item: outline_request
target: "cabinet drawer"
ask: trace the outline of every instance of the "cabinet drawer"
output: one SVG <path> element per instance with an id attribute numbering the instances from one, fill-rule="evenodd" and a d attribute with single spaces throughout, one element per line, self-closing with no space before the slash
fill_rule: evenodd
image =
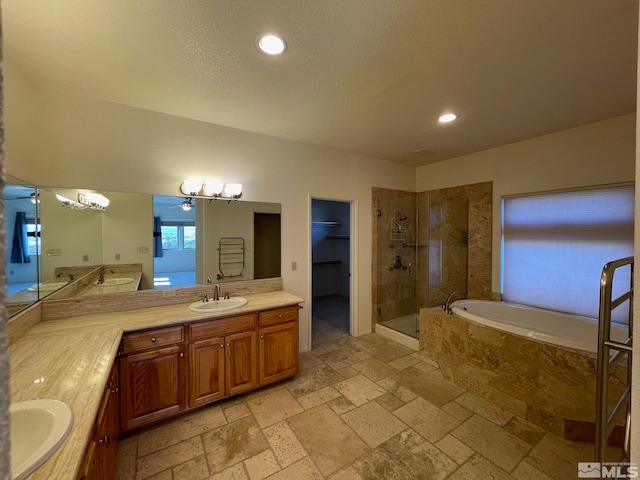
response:
<path id="1" fill-rule="evenodd" d="M 183 326 L 175 326 L 171 327 L 163 328 L 125 334 L 122 341 L 122 352 L 126 353 L 139 350 L 178 343 L 184 341 Z"/>
<path id="2" fill-rule="evenodd" d="M 232 317 L 220 318 L 202 322 L 192 323 L 188 325 L 188 336 L 190 340 L 219 335 L 224 335 L 256 327 L 256 314 L 248 314 Z"/>
<path id="3" fill-rule="evenodd" d="M 296 304 L 295 306 L 286 307 L 263 312 L 260 313 L 260 326 L 270 325 L 280 323 L 286 322 L 294 320 L 298 320 L 298 312 L 299 308 Z"/>

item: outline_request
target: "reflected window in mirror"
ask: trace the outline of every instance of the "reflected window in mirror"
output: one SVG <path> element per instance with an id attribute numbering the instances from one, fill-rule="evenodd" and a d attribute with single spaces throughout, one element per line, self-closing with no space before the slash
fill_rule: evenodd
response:
<path id="1" fill-rule="evenodd" d="M 188 286 L 196 284 L 196 217 L 197 207 L 191 200 L 180 197 L 153 195 L 154 229 L 154 288 L 174 288 Z"/>

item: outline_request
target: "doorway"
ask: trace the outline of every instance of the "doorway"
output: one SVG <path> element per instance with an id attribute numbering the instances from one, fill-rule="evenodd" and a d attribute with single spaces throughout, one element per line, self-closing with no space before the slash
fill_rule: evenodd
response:
<path id="1" fill-rule="evenodd" d="M 311 211 L 312 271 L 312 298 L 311 341 L 312 347 L 350 334 L 351 290 L 351 204 L 347 202 L 330 200 L 312 199 Z"/>

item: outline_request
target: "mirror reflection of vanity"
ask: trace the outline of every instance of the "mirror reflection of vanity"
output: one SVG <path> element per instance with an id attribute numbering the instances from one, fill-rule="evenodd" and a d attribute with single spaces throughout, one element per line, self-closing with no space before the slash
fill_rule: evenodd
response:
<path id="1" fill-rule="evenodd" d="M 280 277 L 280 204 L 240 201 L 193 199 L 190 211 L 183 209 L 185 196 L 177 197 L 115 192 L 96 192 L 80 189 L 37 187 L 19 179 L 8 177 L 3 193 L 6 224 L 7 264 L 7 299 L 11 316 L 37 301 L 158 288 L 172 289 L 200 284 Z M 108 205 L 102 209 L 100 197 L 108 199 Z"/>

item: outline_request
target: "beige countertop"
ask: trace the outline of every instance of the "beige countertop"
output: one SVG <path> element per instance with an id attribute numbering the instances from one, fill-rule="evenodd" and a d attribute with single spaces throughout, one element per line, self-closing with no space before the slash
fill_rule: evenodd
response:
<path id="1" fill-rule="evenodd" d="M 249 301 L 244 307 L 217 313 L 198 314 L 190 311 L 187 304 L 155 307 L 112 313 L 91 315 L 62 320 L 40 322 L 10 347 L 12 403 L 31 399 L 46 398 L 56 399 L 64 402 L 71 408 L 74 418 L 73 428 L 63 444 L 30 478 L 34 480 L 54 478 L 74 479 L 81 462 L 84 450 L 89 439 L 106 382 L 124 332 L 166 325 L 232 316 L 255 311 L 275 308 L 303 303 L 303 299 L 283 291 L 243 296 Z"/>

